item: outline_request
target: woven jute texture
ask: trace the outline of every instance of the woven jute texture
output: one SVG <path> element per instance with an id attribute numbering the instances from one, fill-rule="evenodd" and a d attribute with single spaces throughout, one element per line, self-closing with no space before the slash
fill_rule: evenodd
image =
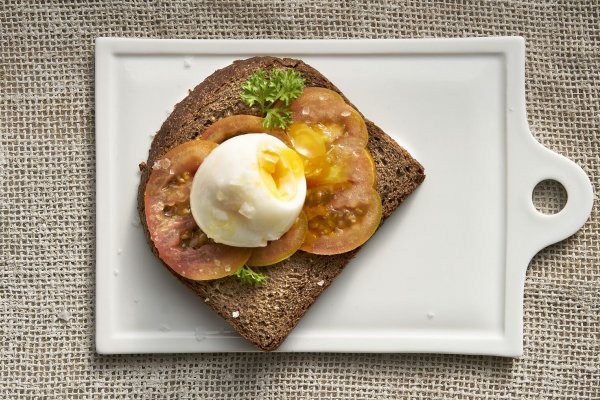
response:
<path id="1" fill-rule="evenodd" d="M 3 0 L 0 12 L 0 399 L 194 398 L 259 399 L 333 398 L 346 399 L 428 399 L 449 398 L 488 399 L 530 398 L 585 399 L 600 398 L 600 226 L 597 205 L 585 226 L 572 237 L 539 253 L 531 262 L 526 279 L 524 305 L 524 357 L 517 359 L 471 356 L 400 354 L 207 354 L 121 356 L 99 356 L 94 353 L 95 170 L 94 105 L 94 38 L 100 36 L 175 38 L 360 38 L 454 37 L 520 35 L 527 39 L 526 89 L 528 118 L 533 135 L 544 145 L 583 166 L 599 192 L 600 55 L 600 8 L 596 0 L 563 2 L 515 0 L 494 2 L 414 1 L 324 2 L 315 0 L 297 1 L 133 1 L 23 2 Z M 541 211 L 554 212 L 566 196 L 553 185 L 542 185 L 534 197 Z"/>

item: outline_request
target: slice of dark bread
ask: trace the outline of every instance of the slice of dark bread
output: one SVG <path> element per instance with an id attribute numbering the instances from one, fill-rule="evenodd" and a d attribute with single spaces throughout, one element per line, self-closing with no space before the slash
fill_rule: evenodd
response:
<path id="1" fill-rule="evenodd" d="M 268 281 L 264 286 L 255 287 L 242 284 L 235 278 L 229 277 L 213 281 L 191 281 L 173 273 L 177 278 L 202 299 L 199 303 L 205 303 L 225 319 L 244 337 L 260 349 L 268 351 L 276 349 L 322 292 L 330 285 L 359 249 L 347 253 L 333 256 L 320 256 L 299 251 L 288 259 L 274 266 L 261 268 L 260 272 L 270 275 Z M 141 165 L 142 174 L 138 194 L 138 210 L 151 250 L 158 256 L 147 229 L 144 211 L 144 192 L 152 165 L 173 147 L 200 136 L 207 127 L 220 118 L 236 114 L 258 114 L 257 110 L 248 108 L 240 98 L 241 86 L 256 69 L 291 68 L 301 73 L 307 86 L 316 86 L 331 89 L 343 95 L 330 81 L 313 68 L 299 60 L 284 58 L 257 57 L 238 61 L 214 73 L 193 89 L 185 99 L 179 103 L 154 137 L 147 162 Z M 383 207 L 383 219 L 387 218 L 409 194 L 413 192 L 425 177 L 423 167 L 405 150 L 373 123 L 365 119 L 369 133 L 368 147 L 376 164 L 377 190 L 381 196 Z"/>

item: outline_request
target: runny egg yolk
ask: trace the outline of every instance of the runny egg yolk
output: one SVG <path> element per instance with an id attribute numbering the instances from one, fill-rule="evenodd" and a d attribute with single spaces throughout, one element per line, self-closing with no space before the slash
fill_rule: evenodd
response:
<path id="1" fill-rule="evenodd" d="M 289 200 L 296 196 L 297 192 L 297 180 L 304 175 L 304 166 L 302 161 L 296 152 L 289 148 L 275 148 L 268 146 L 259 150 L 258 157 L 258 164 L 262 181 L 272 194 L 277 198 L 281 200 Z"/>

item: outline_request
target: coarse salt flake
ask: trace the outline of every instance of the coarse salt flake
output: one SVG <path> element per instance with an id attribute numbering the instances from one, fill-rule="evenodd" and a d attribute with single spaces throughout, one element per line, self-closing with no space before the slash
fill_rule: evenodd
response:
<path id="1" fill-rule="evenodd" d="M 240 314 L 240 312 L 238 311 L 233 311 L 231 315 L 232 315 L 233 318 L 238 318 Z"/>
<path id="2" fill-rule="evenodd" d="M 319 286 L 323 286 L 325 282 L 324 280 L 320 280 L 322 281 L 317 282 L 318 287 Z"/>
<path id="3" fill-rule="evenodd" d="M 229 218 L 226 212 L 222 210 L 218 209 L 215 209 L 213 210 L 214 218 L 221 221 L 227 221 Z"/>
<path id="4" fill-rule="evenodd" d="M 153 169 L 154 170 L 163 169 L 165 170 L 169 168 L 171 164 L 171 161 L 167 158 L 166 158 L 159 160 L 155 161 L 155 162 L 152 167 Z"/>
<path id="5" fill-rule="evenodd" d="M 244 202 L 241 206 L 238 211 L 241 215 L 247 218 L 251 218 L 254 214 L 255 216 L 256 211 L 255 207 L 247 202 Z"/>

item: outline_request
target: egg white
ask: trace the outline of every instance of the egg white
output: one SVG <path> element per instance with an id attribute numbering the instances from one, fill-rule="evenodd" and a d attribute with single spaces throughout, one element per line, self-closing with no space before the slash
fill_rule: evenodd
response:
<path id="1" fill-rule="evenodd" d="M 262 133 L 253 133 L 234 137 L 221 144 L 207 156 L 196 173 L 193 180 L 190 199 L 192 214 L 197 224 L 207 236 L 216 242 L 239 247 L 264 247 L 268 241 L 279 239 L 292 225 L 302 210 L 306 194 L 306 181 L 303 173 L 294 177 L 295 190 L 289 196 L 275 196 L 261 175 L 258 153 L 265 148 L 280 154 L 285 149 L 289 149 L 282 141 L 270 135 Z"/>

